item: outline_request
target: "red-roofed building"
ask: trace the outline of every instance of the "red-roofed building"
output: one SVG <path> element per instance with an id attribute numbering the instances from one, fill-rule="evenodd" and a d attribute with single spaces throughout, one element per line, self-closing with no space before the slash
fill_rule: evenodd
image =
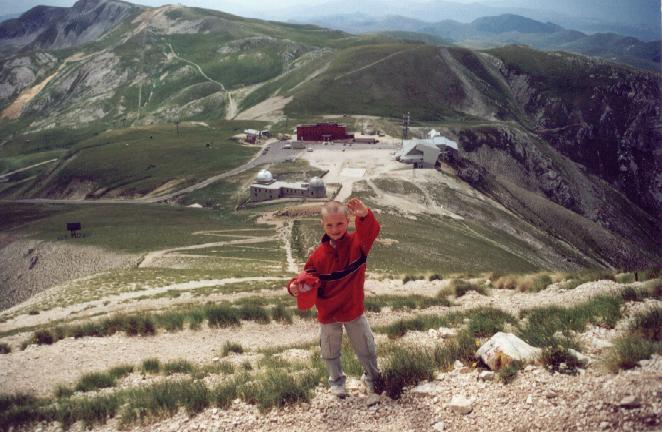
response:
<path id="1" fill-rule="evenodd" d="M 316 124 L 306 124 L 297 126 L 297 141 L 328 141 L 354 139 L 354 135 L 348 135 L 346 131 L 346 125 L 335 123 L 320 123 Z"/>

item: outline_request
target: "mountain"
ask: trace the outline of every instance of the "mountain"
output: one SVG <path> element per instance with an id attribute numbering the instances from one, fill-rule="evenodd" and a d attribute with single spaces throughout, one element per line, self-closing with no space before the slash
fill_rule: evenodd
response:
<path id="1" fill-rule="evenodd" d="M 21 48 L 38 49 L 59 49 L 72 47 L 96 40 L 103 35 L 114 28 L 126 18 L 140 9 L 136 6 L 122 1 L 90 0 L 80 0 L 72 8 L 65 8 L 41 6 L 36 7 L 16 18 L 0 23 L 0 52 Z"/>
<path id="2" fill-rule="evenodd" d="M 0 196 L 8 198 L 141 197 L 181 180 L 172 159 L 158 178 L 151 173 L 160 169 L 154 162 L 132 164 L 125 153 L 133 130 L 188 121 L 207 122 L 246 120 L 270 121 L 275 130 L 284 131 L 296 121 L 316 121 L 327 115 L 377 116 L 388 127 L 409 110 L 418 126 L 438 128 L 461 144 L 457 175 L 532 226 L 540 227 L 558 242 L 567 244 L 604 266 L 635 267 L 656 261 L 662 238 L 656 221 L 662 209 L 658 175 L 662 170 L 659 152 L 660 75 L 562 52 L 543 52 L 518 45 L 479 51 L 455 46 L 439 46 L 386 35 L 356 36 L 311 25 L 290 24 L 243 18 L 220 12 L 180 6 L 137 8 L 122 2 L 125 18 L 111 21 L 98 14 L 105 31 L 97 40 L 62 49 L 38 49 L 32 41 L 18 47 L 2 60 L 0 158 L 8 164 L 55 156 L 56 162 L 34 175 L 2 186 Z M 470 25 L 495 31 L 505 27 L 513 34 L 522 29 L 556 37 L 568 35 L 554 25 L 508 16 L 495 20 L 483 19 Z M 73 8 L 51 10 L 60 19 L 82 10 L 106 10 L 117 1 L 79 2 Z M 40 8 L 21 17 L 37 15 L 51 24 L 48 12 Z M 498 224 L 486 215 L 481 223 Z M 158 130 L 152 136 L 166 140 Z"/>
<path id="3" fill-rule="evenodd" d="M 534 3 L 522 0 L 508 0 L 500 2 L 487 2 L 461 3 L 449 1 L 422 1 L 397 3 L 383 0 L 374 0 L 358 2 L 337 0 L 313 5 L 301 5 L 274 11 L 265 11 L 270 17 L 283 20 L 293 19 L 310 22 L 318 22 L 318 17 L 337 15 L 339 10 L 345 15 L 358 14 L 366 15 L 377 21 L 389 15 L 401 16 L 429 22 L 451 20 L 468 23 L 485 16 L 496 16 L 506 14 L 517 15 L 543 22 L 550 21 L 571 29 L 586 32 L 612 32 L 634 37 L 647 41 L 659 40 L 661 19 L 659 2 L 652 0 L 637 0 L 632 2 L 625 0 L 592 0 L 588 1 L 538 2 Z"/>
<path id="4" fill-rule="evenodd" d="M 545 23 L 511 13 L 497 16 L 484 16 L 466 24 L 452 20 L 445 20 L 434 23 L 411 19 L 403 16 L 390 16 L 379 18 L 371 18 L 367 16 L 338 15 L 312 19 L 313 24 L 329 27 L 356 34 L 397 31 L 430 35 L 447 44 L 456 44 L 474 48 L 488 48 L 510 44 L 520 44 L 546 50 L 558 50 L 598 57 L 644 69 L 658 71 L 661 65 L 660 59 L 661 41 L 645 42 L 632 37 L 609 33 L 586 34 L 575 30 L 569 30 L 550 22 Z M 434 39 L 426 41 L 434 43 Z"/>

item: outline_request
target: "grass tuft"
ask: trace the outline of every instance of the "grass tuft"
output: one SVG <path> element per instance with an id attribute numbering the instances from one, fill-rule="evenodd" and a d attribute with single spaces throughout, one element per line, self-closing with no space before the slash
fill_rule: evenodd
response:
<path id="1" fill-rule="evenodd" d="M 458 298 L 463 296 L 470 291 L 474 291 L 478 293 L 483 295 L 487 295 L 487 292 L 484 286 L 461 279 L 452 279 L 449 284 L 448 289 L 454 296 Z"/>
<path id="2" fill-rule="evenodd" d="M 234 342 L 226 341 L 222 348 L 222 352 L 221 356 L 223 357 L 227 356 L 230 352 L 234 353 L 241 354 L 245 351 L 244 350 L 241 344 Z"/>
<path id="3" fill-rule="evenodd" d="M 406 386 L 415 385 L 424 380 L 429 380 L 433 379 L 436 364 L 434 355 L 419 348 L 411 347 L 396 346 L 389 354 L 382 369 L 382 385 L 388 396 L 393 399 L 398 399 Z"/>
<path id="4" fill-rule="evenodd" d="M 547 347 L 543 349 L 541 356 L 541 361 L 550 372 L 557 372 L 566 374 L 575 375 L 578 373 L 578 368 L 582 367 L 585 365 L 569 352 L 567 348 L 560 346 L 556 346 L 552 347 Z"/>
<path id="5" fill-rule="evenodd" d="M 162 367 L 159 359 L 155 358 L 148 358 L 143 361 L 141 366 L 141 370 L 143 373 L 156 374 L 160 373 Z"/>
<path id="6" fill-rule="evenodd" d="M 254 380 L 239 386 L 238 392 L 242 399 L 248 403 L 257 405 L 261 411 L 266 411 L 273 407 L 281 407 L 299 402 L 308 402 L 310 399 L 310 391 L 319 381 L 316 370 L 312 370 L 302 375 L 296 377 L 288 373 L 282 369 L 269 369 L 256 376 Z"/>
<path id="7" fill-rule="evenodd" d="M 502 368 L 497 371 L 497 377 L 500 382 L 507 384 L 513 381 L 516 377 L 518 373 L 524 366 L 522 362 L 517 360 L 513 360 L 508 366 Z"/>
<path id="8" fill-rule="evenodd" d="M 195 370 L 195 366 L 187 360 L 179 359 L 181 360 L 176 360 L 168 362 L 163 365 L 163 371 L 166 375 L 170 375 L 179 373 L 186 374 L 192 374 Z"/>

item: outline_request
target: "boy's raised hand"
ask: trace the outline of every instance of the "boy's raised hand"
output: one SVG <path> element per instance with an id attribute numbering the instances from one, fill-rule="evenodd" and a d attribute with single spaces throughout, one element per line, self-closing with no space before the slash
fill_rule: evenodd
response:
<path id="1" fill-rule="evenodd" d="M 357 217 L 364 218 L 368 213 L 368 208 L 362 201 L 357 198 L 351 198 L 347 203 L 347 207 L 352 214 Z"/>

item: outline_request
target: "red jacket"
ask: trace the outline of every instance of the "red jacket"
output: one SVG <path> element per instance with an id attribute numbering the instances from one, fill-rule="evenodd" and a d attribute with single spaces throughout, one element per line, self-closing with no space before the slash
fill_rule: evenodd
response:
<path id="1" fill-rule="evenodd" d="M 318 313 L 318 321 L 322 323 L 345 322 L 350 321 L 360 316 L 364 310 L 364 285 L 367 256 L 380 230 L 380 226 L 370 209 L 364 218 L 356 218 L 356 231 L 352 233 L 348 232 L 340 239 L 336 241 L 336 247 L 331 246 L 329 237 L 325 234 L 319 246 L 314 250 L 304 266 L 304 271 L 314 278 L 319 278 L 320 282 L 315 303 Z M 293 281 L 298 278 L 293 278 L 288 285 Z M 312 278 L 306 278 L 313 282 Z"/>

